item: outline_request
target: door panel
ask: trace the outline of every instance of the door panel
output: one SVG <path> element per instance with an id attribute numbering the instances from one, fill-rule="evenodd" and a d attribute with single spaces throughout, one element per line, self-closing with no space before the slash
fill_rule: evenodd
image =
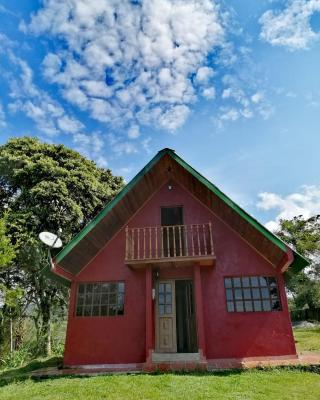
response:
<path id="1" fill-rule="evenodd" d="M 163 248 L 163 253 L 165 257 L 185 256 L 185 233 L 183 225 L 183 206 L 177 206 L 175 207 L 161 207 L 161 225 L 163 228 L 163 240 L 162 244 Z"/>
<path id="2" fill-rule="evenodd" d="M 164 281 L 159 281 L 157 286 L 156 305 L 156 352 L 177 352 L 176 335 L 176 323 L 175 300 L 175 282 L 172 280 L 168 280 Z"/>
<path id="3" fill-rule="evenodd" d="M 197 340 L 196 325 L 195 312 L 193 290 L 193 282 L 190 280 L 178 280 L 175 282 L 176 298 L 176 314 L 177 336 L 177 348 L 178 352 L 188 353 L 189 352 L 197 352 Z"/>

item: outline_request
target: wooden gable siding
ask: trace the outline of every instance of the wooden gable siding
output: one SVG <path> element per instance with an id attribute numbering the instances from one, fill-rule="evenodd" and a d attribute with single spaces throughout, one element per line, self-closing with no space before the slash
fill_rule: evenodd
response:
<path id="1" fill-rule="evenodd" d="M 141 178 L 131 189 L 107 214 L 91 231 L 78 242 L 75 246 L 59 263 L 60 266 L 73 274 L 77 274 L 106 244 L 127 222 L 151 196 L 154 192 L 168 180 L 172 179 L 176 181 L 186 188 L 189 192 L 213 212 L 241 236 L 273 265 L 278 266 L 283 257 L 283 251 L 252 226 L 193 175 L 171 157 L 167 153 L 148 171 Z"/>

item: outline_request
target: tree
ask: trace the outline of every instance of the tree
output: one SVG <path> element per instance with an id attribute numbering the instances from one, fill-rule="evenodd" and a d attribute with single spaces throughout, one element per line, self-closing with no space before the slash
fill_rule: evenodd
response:
<path id="1" fill-rule="evenodd" d="M 6 232 L 6 219 L 7 221 L 6 214 L 1 218 L 0 219 L 0 270 L 7 267 L 9 265 L 10 265 L 13 260 L 15 256 L 15 252 L 14 247 L 9 238 L 7 237 Z"/>
<path id="2" fill-rule="evenodd" d="M 280 228 L 277 235 L 291 246 L 302 255 L 310 259 L 311 265 L 306 270 L 296 274 L 290 274 L 290 268 L 287 278 L 287 286 L 293 296 L 296 308 L 302 308 L 306 306 L 310 308 L 316 308 L 320 307 L 320 216 L 318 215 L 304 220 L 303 216 L 298 216 L 290 220 L 284 220 L 280 221 Z"/>
<path id="3" fill-rule="evenodd" d="M 23 288 L 26 298 L 36 306 L 39 318 L 34 317 L 38 324 L 37 329 L 39 336 L 40 349 L 42 353 L 50 353 L 50 322 L 54 308 L 60 307 L 65 303 L 66 295 L 66 290 L 54 283 L 48 281 L 41 272 L 48 262 L 47 251 L 38 239 L 38 234 L 45 230 L 57 233 L 60 227 L 62 230 L 61 239 L 66 242 L 93 218 L 103 207 L 123 186 L 123 179 L 112 175 L 110 170 L 97 167 L 95 163 L 85 158 L 78 153 L 62 145 L 46 144 L 34 138 L 24 137 L 11 139 L 4 145 L 0 147 L 0 216 L 7 210 L 7 218 L 8 236 L 16 251 L 15 263 L 10 268 L 12 279 L 16 279 Z"/>

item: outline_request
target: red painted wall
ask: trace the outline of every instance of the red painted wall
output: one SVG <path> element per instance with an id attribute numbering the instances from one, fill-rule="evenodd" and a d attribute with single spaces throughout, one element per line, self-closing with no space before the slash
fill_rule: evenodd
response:
<path id="1" fill-rule="evenodd" d="M 168 185 L 164 185 L 129 222 L 128 227 L 160 225 L 160 206 L 184 205 L 184 224 L 212 222 L 213 226 L 216 263 L 214 267 L 202 267 L 201 274 L 206 355 L 208 359 L 217 358 L 282 355 L 295 354 L 295 348 L 287 305 L 282 275 L 276 270 L 238 235 L 180 186 L 174 183 L 172 190 L 168 190 Z M 146 320 L 145 289 L 146 285 L 145 270 L 133 270 L 124 265 L 125 247 L 125 233 L 123 228 L 79 274 L 72 285 L 64 362 L 68 365 L 111 363 L 140 363 L 146 360 Z M 277 277 L 281 296 L 283 312 L 227 313 L 223 276 L 268 275 Z M 125 280 L 125 316 L 107 317 L 75 317 L 76 282 L 111 281 L 114 280 Z M 193 268 L 170 268 L 161 270 L 160 276 L 164 278 L 193 278 L 194 274 Z"/>

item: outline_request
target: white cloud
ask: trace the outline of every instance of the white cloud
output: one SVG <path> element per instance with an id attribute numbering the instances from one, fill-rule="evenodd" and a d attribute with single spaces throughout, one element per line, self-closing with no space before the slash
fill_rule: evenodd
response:
<path id="1" fill-rule="evenodd" d="M 211 68 L 204 66 L 206 67 L 200 67 L 197 72 L 196 75 L 195 80 L 199 83 L 207 83 L 214 74 L 214 70 Z"/>
<path id="2" fill-rule="evenodd" d="M 267 222 L 266 227 L 271 230 L 276 230 L 279 226 L 280 219 L 291 219 L 296 216 L 302 215 L 304 218 L 308 218 L 317 214 L 320 214 L 320 186 L 303 186 L 300 192 L 291 194 L 286 196 L 282 196 L 274 193 L 264 192 L 258 194 L 260 200 L 257 204 L 257 207 L 263 210 L 276 210 L 277 214 L 274 220 Z"/>
<path id="3" fill-rule="evenodd" d="M 257 88 L 258 85 L 255 79 L 248 79 L 246 75 L 244 77 L 235 75 L 227 74 L 222 79 L 223 86 L 221 96 L 223 103 L 219 108 L 217 114 L 213 119 L 214 122 L 218 128 L 223 128 L 226 122 L 233 122 L 239 120 L 240 117 L 247 119 L 253 118 L 256 114 L 264 119 L 268 119 L 273 113 L 273 108 L 265 97 L 263 90 Z"/>
<path id="4" fill-rule="evenodd" d="M 202 92 L 202 96 L 206 98 L 207 99 L 214 99 L 216 95 L 216 91 L 214 87 L 212 86 L 213 87 L 204 88 Z"/>
<path id="5" fill-rule="evenodd" d="M 251 99 L 254 104 L 255 103 L 260 103 L 264 98 L 264 96 L 262 92 L 257 92 L 255 93 L 251 96 Z"/>
<path id="6" fill-rule="evenodd" d="M 74 133 L 78 132 L 83 128 L 83 124 L 75 118 L 67 114 L 62 106 L 54 99 L 36 85 L 33 79 L 33 72 L 27 63 L 23 60 L 17 57 L 9 50 L 9 59 L 17 68 L 17 73 L 13 74 L 10 80 L 10 92 L 11 102 L 9 105 L 9 110 L 14 113 L 18 112 L 22 112 L 28 117 L 34 121 L 39 131 L 43 134 L 50 136 L 55 136 L 62 133 Z"/>
<path id="7" fill-rule="evenodd" d="M 61 38 L 66 44 L 65 49 L 56 54 L 48 53 L 43 64 L 45 77 L 50 81 L 58 84 L 65 98 L 82 109 L 90 112 L 92 117 L 100 121 L 116 125 L 147 124 L 174 131 L 184 123 L 189 114 L 189 107 L 197 99 L 198 91 L 208 98 L 214 98 L 214 92 L 212 88 L 213 70 L 206 65 L 206 57 L 214 48 L 224 44 L 224 32 L 220 15 L 220 10 L 215 1 L 205 0 L 153 0 L 131 1 L 103 0 L 99 1 L 79 0 L 47 0 L 39 11 L 33 15 L 29 25 L 21 24 L 21 29 L 40 35 L 46 33 Z"/>
<path id="8" fill-rule="evenodd" d="M 140 135 L 140 130 L 138 125 L 133 125 L 129 128 L 128 133 L 128 137 L 131 139 L 135 139 L 139 137 Z"/>
<path id="9" fill-rule="evenodd" d="M 62 132 L 71 133 L 76 133 L 83 129 L 83 127 L 84 127 L 82 123 L 74 118 L 67 115 L 63 115 L 62 117 L 57 120 L 57 124 L 59 128 Z"/>
<path id="10" fill-rule="evenodd" d="M 98 166 L 103 167 L 108 167 L 108 161 L 104 155 L 105 151 L 105 145 L 106 147 L 105 141 L 101 133 L 97 132 L 93 132 L 92 134 L 76 133 L 73 136 L 73 141 L 75 145 L 76 150 L 83 154 L 85 156 L 90 158 L 94 160 Z"/>
<path id="11" fill-rule="evenodd" d="M 286 7 L 281 11 L 269 10 L 262 15 L 259 21 L 262 27 L 261 34 L 261 38 L 273 45 L 284 46 L 290 50 L 307 49 L 314 41 L 319 39 L 320 35 L 311 28 L 310 20 L 313 14 L 320 11 L 320 0 L 292 0 L 286 2 Z"/>
<path id="12" fill-rule="evenodd" d="M 7 125 L 6 122 L 6 118 L 4 110 L 2 105 L 0 102 L 0 127 L 5 127 Z"/>
<path id="13" fill-rule="evenodd" d="M 138 153 L 138 148 L 136 144 L 128 141 L 124 140 L 118 136 L 112 133 L 111 132 L 108 136 L 108 140 L 113 152 L 118 156 L 127 155 Z"/>

